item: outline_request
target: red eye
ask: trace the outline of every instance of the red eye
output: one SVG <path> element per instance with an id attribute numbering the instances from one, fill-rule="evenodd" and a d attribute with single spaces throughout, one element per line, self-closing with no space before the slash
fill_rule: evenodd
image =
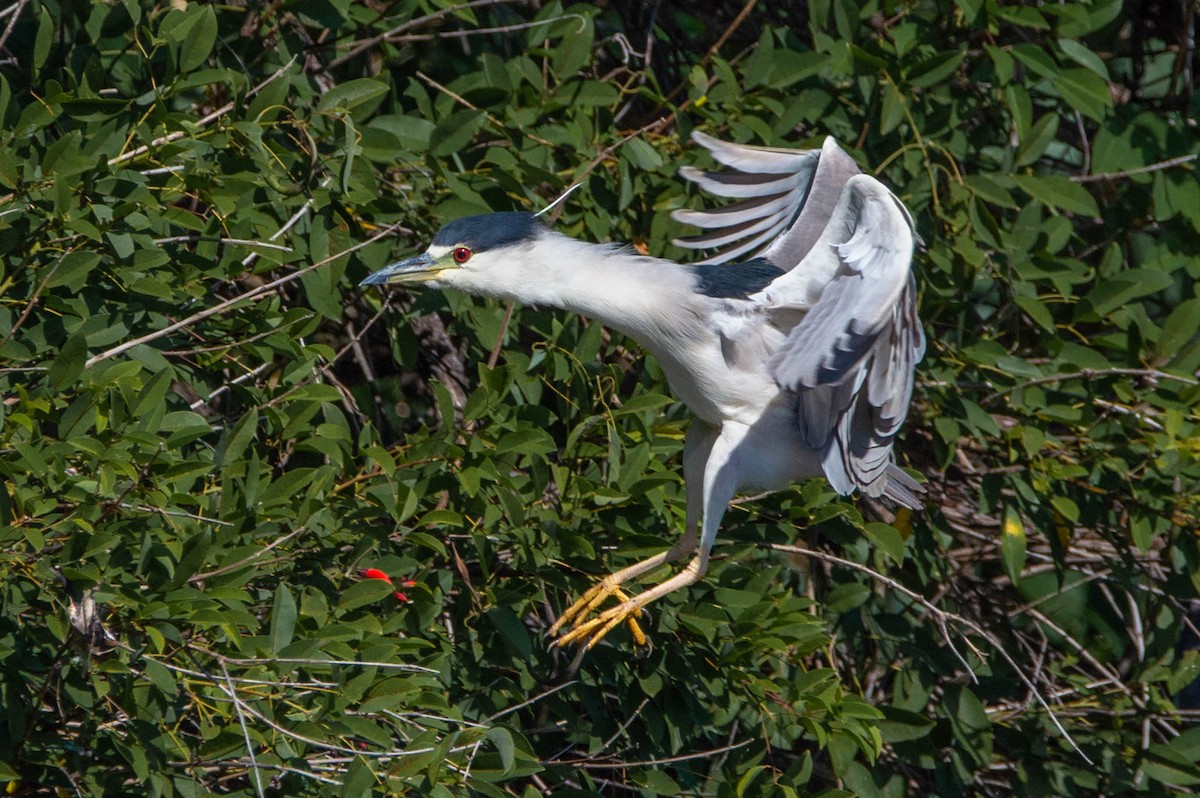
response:
<path id="1" fill-rule="evenodd" d="M 472 255 L 472 253 L 467 247 L 457 247 L 452 252 L 452 259 L 458 264 L 462 264 L 468 261 Z"/>

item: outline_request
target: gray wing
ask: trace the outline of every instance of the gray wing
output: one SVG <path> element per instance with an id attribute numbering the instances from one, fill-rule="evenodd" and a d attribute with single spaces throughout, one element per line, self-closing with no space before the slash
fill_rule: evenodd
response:
<path id="1" fill-rule="evenodd" d="M 907 413 L 912 394 L 914 369 L 926 346 L 916 307 L 916 287 L 910 267 L 916 232 L 906 208 L 882 184 L 867 175 L 858 175 L 847 180 L 826 227 L 799 267 L 775 280 L 754 298 L 768 313 L 807 310 L 766 364 L 777 384 L 798 394 L 798 423 L 808 445 L 823 453 L 823 469 L 832 486 L 844 495 L 858 489 L 872 496 L 884 495 L 915 509 L 921 505 L 916 494 L 924 490 L 893 463 L 893 441 Z"/>
<path id="2" fill-rule="evenodd" d="M 709 231 L 700 235 L 673 241 L 678 246 L 691 249 L 725 248 L 701 263 L 722 263 L 738 257 L 761 255 L 786 272 L 800 264 L 827 225 L 847 180 L 859 172 L 855 162 L 828 137 L 820 150 L 798 150 L 751 146 L 724 142 L 695 131 L 691 138 L 711 152 L 713 159 L 734 171 L 708 172 L 684 166 L 680 175 L 714 195 L 740 201 L 714 210 L 677 210 L 671 215 L 677 220 Z"/>

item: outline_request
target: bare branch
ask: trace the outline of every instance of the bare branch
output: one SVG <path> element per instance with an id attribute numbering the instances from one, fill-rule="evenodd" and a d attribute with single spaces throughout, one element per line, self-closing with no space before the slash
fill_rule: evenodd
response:
<path id="1" fill-rule="evenodd" d="M 1094 764 L 1075 742 L 1032 680 L 1025 673 L 1000 640 L 977 623 L 960 615 L 941 609 L 924 597 L 895 580 L 883 575 L 864 565 L 822 552 L 792 545 L 766 544 L 769 549 L 809 557 L 852 569 L 869 575 L 874 579 L 907 596 L 919 604 L 936 618 L 940 626 L 950 622 L 970 630 L 984 639 L 1010 666 L 1034 697 L 1063 737 L 1079 755 L 1090 765 Z M 977 651 L 972 644 L 972 650 Z"/>
<path id="2" fill-rule="evenodd" d="M 333 261 L 345 256 L 389 235 L 402 226 L 399 222 L 382 230 L 370 238 L 299 270 L 224 301 L 212 307 L 198 312 L 168 326 L 135 339 L 130 340 L 111 348 L 88 359 L 84 366 L 90 368 L 98 363 L 125 352 L 135 347 L 158 339 L 210 317 L 221 313 L 242 303 L 271 292 L 280 286 L 293 282 L 304 275 Z"/>
<path id="3" fill-rule="evenodd" d="M 227 684 L 227 694 L 233 703 L 242 732 L 248 756 L 252 766 L 254 784 L 259 798 L 265 798 L 261 777 L 258 767 L 244 714 L 242 710 L 242 702 L 238 699 L 236 689 L 223 662 L 221 668 Z"/>
<path id="4" fill-rule="evenodd" d="M 110 167 L 116 166 L 138 157 L 156 148 L 189 135 L 194 135 L 197 129 L 202 129 L 230 112 L 240 103 L 253 97 L 268 85 L 288 72 L 298 58 L 294 55 L 290 60 L 269 77 L 249 90 L 245 97 L 229 102 L 200 119 L 188 130 L 175 131 L 171 133 L 153 140 L 150 144 L 141 146 L 135 149 L 117 156 L 107 161 Z"/>
<path id="5" fill-rule="evenodd" d="M 1145 166 L 1112 172 L 1099 174 L 1070 176 L 1071 181 L 1081 183 L 1120 180 L 1136 175 L 1161 171 L 1192 162 L 1200 158 L 1200 154 L 1191 154 L 1189 155 L 1181 156 Z"/>
<path id="6" fill-rule="evenodd" d="M 1131 376 L 1176 381 L 1191 385 L 1200 385 L 1200 380 L 1155 369 L 1142 369 L 1113 367 L 1101 369 L 1085 369 L 1075 372 L 1050 375 L 1043 377 L 1030 379 L 993 393 L 983 399 L 982 403 L 987 404 L 1013 392 L 1037 385 L 1063 382 L 1076 379 L 1092 380 L 1098 377 L 1111 376 Z"/>

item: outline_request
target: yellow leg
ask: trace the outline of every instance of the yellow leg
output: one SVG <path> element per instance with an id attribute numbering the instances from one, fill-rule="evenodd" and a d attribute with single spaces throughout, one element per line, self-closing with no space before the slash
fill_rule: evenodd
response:
<path id="1" fill-rule="evenodd" d="M 722 473 L 721 466 L 728 461 L 727 445 L 711 470 L 710 457 L 721 434 L 721 429 L 698 420 L 689 427 L 684 447 L 683 472 L 686 489 L 685 532 L 671 549 L 621 570 L 600 581 L 564 612 L 551 628 L 550 635 L 558 635 L 561 629 L 569 625 L 571 629 L 557 638 L 553 644 L 560 647 L 581 641 L 589 649 L 622 622 L 628 623 L 636 646 L 646 646 L 646 638 L 636 621 L 645 605 L 669 592 L 694 583 L 706 572 L 709 553 L 722 515 L 736 487 L 733 473 Z M 662 565 L 679 562 L 698 550 L 698 554 L 681 573 L 642 593 L 629 598 L 620 588 L 624 583 L 639 577 Z M 622 602 L 590 620 L 586 618 L 611 596 Z M 700 534 L 700 520 L 704 517 L 704 534 Z"/>

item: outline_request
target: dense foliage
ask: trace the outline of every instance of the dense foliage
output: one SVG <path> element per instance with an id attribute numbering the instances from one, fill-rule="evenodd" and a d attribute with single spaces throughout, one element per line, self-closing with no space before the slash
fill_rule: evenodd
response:
<path id="1" fill-rule="evenodd" d="M 284 3 L 17 0 L 0 12 L 0 700 L 0 777 L 16 795 L 859 795 L 1170 795 L 1200 784 L 1200 736 L 1173 697 L 1200 673 L 1186 614 L 1200 591 L 1200 195 L 1195 1 L 998 3 L 993 0 L 822 0 L 710 10 L 705 3 L 294 0 Z M 668 210 L 693 204 L 675 171 L 704 157 L 686 138 L 692 128 L 748 142 L 812 147 L 831 134 L 908 202 L 926 244 L 916 261 L 929 344 L 901 454 L 929 482 L 928 511 L 911 516 L 836 495 L 820 480 L 731 509 L 708 578 L 652 607 L 653 651 L 638 659 L 622 631 L 584 657 L 548 647 L 544 633 L 559 611 L 601 574 L 670 546 L 683 520 L 679 456 L 688 415 L 668 394 L 659 368 L 621 337 L 580 319 L 437 292 L 380 294 L 355 287 L 368 272 L 422 247 L 440 224 L 466 212 L 539 208 L 578 180 L 555 225 L 570 234 L 681 258 Z M 368 566 L 414 582 L 402 604 L 385 583 L 355 576 Z"/>

